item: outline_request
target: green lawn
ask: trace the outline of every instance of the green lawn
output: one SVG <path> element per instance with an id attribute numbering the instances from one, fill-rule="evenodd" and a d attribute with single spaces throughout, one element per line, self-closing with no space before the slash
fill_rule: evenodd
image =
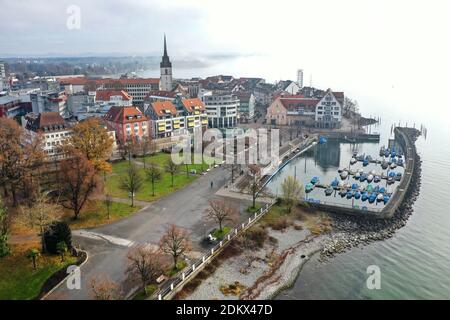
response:
<path id="1" fill-rule="evenodd" d="M 201 170 L 201 164 L 196 164 L 188 165 L 188 170 L 195 169 L 198 174 L 187 174 L 185 165 L 180 165 L 178 173 L 174 175 L 174 185 L 172 188 L 171 174 L 164 171 L 164 166 L 167 160 L 170 159 L 170 154 L 162 153 L 146 157 L 146 163 L 153 163 L 160 167 L 162 174 L 161 180 L 155 182 L 155 196 L 152 196 L 152 184 L 148 179 L 145 171 L 142 166 L 138 166 L 138 169 L 145 181 L 142 187 L 136 194 L 135 200 L 152 201 L 158 199 L 170 193 L 183 187 L 197 179 Z M 113 173 L 106 177 L 106 189 L 113 197 L 128 198 L 128 192 L 121 189 L 121 176 L 125 174 L 129 166 L 128 160 L 114 163 L 113 166 Z M 206 170 L 209 166 L 205 163 L 202 169 Z M 137 158 L 136 161 L 142 162 L 142 158 Z"/>
<path id="2" fill-rule="evenodd" d="M 27 300 L 34 299 L 40 292 L 42 286 L 47 279 L 54 273 L 62 268 L 66 268 L 70 265 L 75 263 L 77 258 L 66 255 L 66 261 L 62 264 L 60 256 L 49 256 L 45 255 L 38 258 L 37 263 L 37 269 L 33 270 L 32 262 L 26 256 L 26 251 L 13 246 L 11 255 L 0 259 L 0 288 L 0 300 Z"/>
<path id="3" fill-rule="evenodd" d="M 220 240 L 221 239 L 226 235 L 228 234 L 231 229 L 231 228 L 227 226 L 223 226 L 225 227 L 222 227 L 222 231 L 219 230 L 221 229 L 217 229 L 212 235 L 216 238 Z"/>
<path id="4" fill-rule="evenodd" d="M 94 200 L 88 202 L 77 220 L 73 220 L 70 212 L 66 217 L 67 221 L 72 229 L 76 229 L 92 227 L 113 222 L 114 221 L 124 218 L 138 211 L 142 207 L 136 205 L 133 207 L 126 203 L 112 202 L 110 209 L 110 216 L 108 220 L 107 208 L 103 200 Z"/>

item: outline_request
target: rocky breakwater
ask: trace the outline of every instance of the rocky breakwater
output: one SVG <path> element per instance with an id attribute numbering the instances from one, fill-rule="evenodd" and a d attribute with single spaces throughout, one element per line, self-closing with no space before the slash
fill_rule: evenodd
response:
<path id="1" fill-rule="evenodd" d="M 372 242 L 386 239 L 392 237 L 396 231 L 405 225 L 413 211 L 413 205 L 419 194 L 421 183 L 421 160 L 419 155 L 415 153 L 415 161 L 411 179 L 402 202 L 396 209 L 394 214 L 391 218 L 383 219 L 369 219 L 359 216 L 344 216 L 340 214 L 329 213 L 333 220 L 333 232 L 324 240 L 321 255 L 322 260 L 332 256 L 337 253 L 343 252 L 355 246 L 368 244 Z M 420 131 L 410 128 L 402 128 L 403 132 L 407 135 L 413 144 L 420 135 Z"/>

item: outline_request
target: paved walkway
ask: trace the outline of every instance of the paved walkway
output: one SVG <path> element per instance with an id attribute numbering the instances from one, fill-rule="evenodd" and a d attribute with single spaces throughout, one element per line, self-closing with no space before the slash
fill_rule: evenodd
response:
<path id="1" fill-rule="evenodd" d="M 91 279 L 101 276 L 106 276 L 112 281 L 119 284 L 126 296 L 137 286 L 130 282 L 125 272 L 127 261 L 126 257 L 129 250 L 129 245 L 141 244 L 157 244 L 164 233 L 167 225 L 173 223 L 189 231 L 194 252 L 202 252 L 208 249 L 204 245 L 204 237 L 215 227 L 215 223 L 204 220 L 204 213 L 210 199 L 223 198 L 217 191 L 226 183 L 229 177 L 229 173 L 226 169 L 219 167 L 200 177 L 184 188 L 154 202 L 130 217 L 96 228 L 74 232 L 73 241 L 89 252 L 89 260 L 81 269 L 81 290 L 68 290 L 66 285 L 62 285 L 50 295 L 47 299 L 92 299 L 90 288 Z M 250 202 L 244 199 L 237 199 L 233 202 L 239 207 L 242 221 L 248 219 L 248 215 L 244 213 Z M 212 180 L 214 187 L 209 187 Z"/>

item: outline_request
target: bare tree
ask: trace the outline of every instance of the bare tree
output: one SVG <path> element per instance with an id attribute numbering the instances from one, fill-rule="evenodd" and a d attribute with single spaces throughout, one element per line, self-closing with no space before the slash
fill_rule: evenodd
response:
<path id="1" fill-rule="evenodd" d="M 108 221 L 110 218 L 110 210 L 113 203 L 111 195 L 108 192 L 105 196 L 104 203 L 107 210 L 107 215 Z"/>
<path id="2" fill-rule="evenodd" d="M 137 167 L 133 164 L 131 164 L 126 173 L 121 178 L 121 188 L 126 191 L 129 192 L 131 199 L 131 207 L 135 206 L 134 205 L 134 201 L 135 193 L 139 190 L 140 190 L 143 184 L 143 178 Z"/>
<path id="3" fill-rule="evenodd" d="M 237 209 L 226 201 L 222 200 L 210 200 L 209 203 L 209 207 L 206 209 L 205 214 L 206 219 L 215 221 L 219 224 L 219 228 L 222 233 L 223 222 L 227 221 L 233 221 L 237 219 L 238 213 Z"/>
<path id="4" fill-rule="evenodd" d="M 178 260 L 180 256 L 187 252 L 191 250 L 191 245 L 188 232 L 180 228 L 173 224 L 170 224 L 167 228 L 165 233 L 160 240 L 159 244 L 162 251 L 163 252 L 172 256 L 174 264 L 174 269 L 176 269 Z"/>
<path id="5" fill-rule="evenodd" d="M 122 294 L 120 289 L 118 285 L 105 277 L 100 278 L 92 278 L 90 284 L 93 297 L 96 300 L 117 300 L 122 299 Z"/>
<path id="6" fill-rule="evenodd" d="M 147 154 L 152 154 L 154 151 L 154 143 L 152 139 L 148 136 L 143 136 L 139 143 L 139 144 L 143 158 L 143 166 L 145 170 L 146 168 L 146 158 Z"/>
<path id="7" fill-rule="evenodd" d="M 126 271 L 126 273 L 130 278 L 134 280 L 139 279 L 144 289 L 145 294 L 147 295 L 147 285 L 159 275 L 163 272 L 162 256 L 160 251 L 148 245 L 140 245 L 130 250 L 127 256 L 128 264 Z"/>
<path id="8" fill-rule="evenodd" d="M 60 174 L 59 184 L 61 192 L 62 205 L 66 208 L 72 210 L 74 213 L 74 219 L 78 219 L 80 213 L 86 202 L 96 186 L 95 177 L 95 170 L 93 165 L 81 152 L 73 151 L 69 158 L 62 161 L 60 167 L 61 167 Z"/>
<path id="9" fill-rule="evenodd" d="M 46 193 L 41 193 L 37 195 L 34 203 L 31 207 L 29 206 L 21 206 L 21 212 L 20 221 L 26 225 L 31 228 L 38 228 L 41 241 L 42 252 L 46 252 L 44 237 L 44 233 L 51 223 L 60 218 L 62 214 L 60 209 L 58 205 L 51 202 L 48 197 Z"/>
<path id="10" fill-rule="evenodd" d="M 172 161 L 170 158 L 166 163 L 165 166 L 165 171 L 171 174 L 171 179 L 172 189 L 174 186 L 174 176 L 179 170 L 179 166 Z"/>
<path id="11" fill-rule="evenodd" d="M 252 197 L 252 207 L 255 208 L 256 206 L 256 200 L 260 194 L 264 193 L 263 187 L 263 183 L 261 179 L 261 175 L 260 168 L 256 165 L 249 165 L 250 173 L 250 179 L 247 185 L 245 186 L 243 191 L 245 191 L 249 193 Z"/>
<path id="12" fill-rule="evenodd" d="M 301 185 L 293 176 L 289 176 L 283 181 L 282 186 L 282 194 L 283 200 L 285 203 L 287 207 L 289 213 L 290 213 L 293 206 L 300 201 L 300 197 L 302 196 L 303 190 Z"/>
<path id="13" fill-rule="evenodd" d="M 162 176 L 161 172 L 158 166 L 152 163 L 150 163 L 147 170 L 146 169 L 147 175 L 148 177 L 151 182 L 152 186 L 152 196 L 155 196 L 155 182 L 160 180 Z"/>

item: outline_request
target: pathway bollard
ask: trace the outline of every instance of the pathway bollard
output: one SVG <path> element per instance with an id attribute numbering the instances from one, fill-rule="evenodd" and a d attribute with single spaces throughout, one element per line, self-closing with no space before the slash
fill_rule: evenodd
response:
<path id="1" fill-rule="evenodd" d="M 192 269 L 192 271 L 195 271 L 195 264 L 193 264 Z"/>
<path id="2" fill-rule="evenodd" d="M 212 248 L 211 251 L 211 255 L 215 254 L 214 253 L 214 248 Z"/>
<path id="3" fill-rule="evenodd" d="M 172 291 L 174 288 L 174 284 L 172 283 L 170 287 Z"/>

